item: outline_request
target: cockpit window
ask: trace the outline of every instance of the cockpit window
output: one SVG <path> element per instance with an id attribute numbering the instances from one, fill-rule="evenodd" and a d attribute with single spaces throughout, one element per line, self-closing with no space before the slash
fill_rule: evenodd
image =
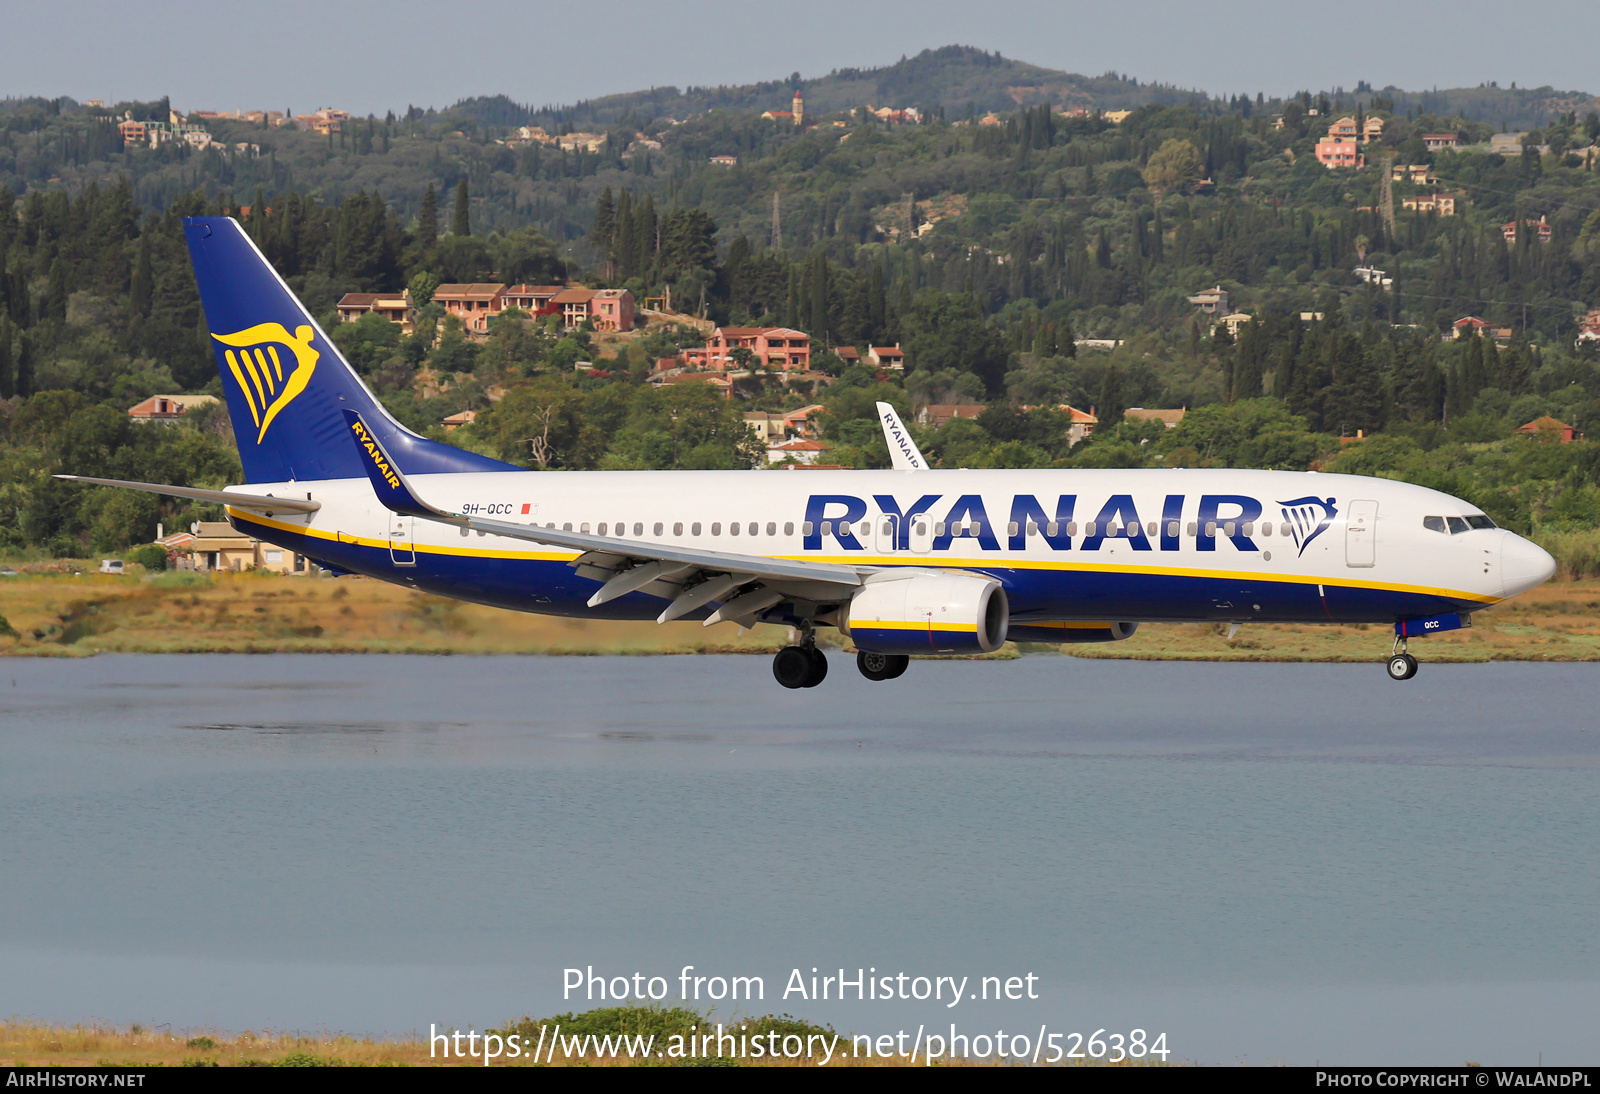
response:
<path id="1" fill-rule="evenodd" d="M 1425 529 L 1443 534 L 1454 535 L 1477 529 L 1493 529 L 1498 526 L 1486 515 L 1479 514 L 1465 517 L 1453 516 L 1424 516 L 1423 525 Z"/>

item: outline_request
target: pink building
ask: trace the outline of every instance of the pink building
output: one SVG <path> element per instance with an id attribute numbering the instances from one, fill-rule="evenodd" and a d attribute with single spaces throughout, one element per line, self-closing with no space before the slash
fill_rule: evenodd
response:
<path id="1" fill-rule="evenodd" d="M 718 327 L 703 349 L 684 350 L 683 358 L 689 366 L 721 370 L 744 368 L 732 355 L 734 350 L 744 348 L 751 352 L 750 366 L 765 366 L 783 371 L 810 371 L 810 338 L 804 332 L 788 328 L 754 328 Z"/>
<path id="2" fill-rule="evenodd" d="M 472 283 L 468 284 L 441 284 L 433 294 L 433 301 L 442 304 L 447 314 L 457 316 L 468 331 L 477 334 L 487 333 L 489 318 L 504 310 L 503 297 L 506 286 L 499 283 Z"/>
<path id="3" fill-rule="evenodd" d="M 1353 139 L 1342 139 L 1324 138 L 1315 145 L 1315 155 L 1319 162 L 1329 169 L 1340 168 L 1359 168 L 1364 166 L 1364 156 L 1359 152 L 1357 142 Z"/>
<path id="4" fill-rule="evenodd" d="M 507 289 L 502 298 L 502 307 L 506 309 L 514 308 L 522 310 L 532 315 L 558 314 L 559 309 L 552 306 L 552 302 L 556 296 L 562 292 L 564 287 L 559 285 L 524 285 L 518 284 Z"/>

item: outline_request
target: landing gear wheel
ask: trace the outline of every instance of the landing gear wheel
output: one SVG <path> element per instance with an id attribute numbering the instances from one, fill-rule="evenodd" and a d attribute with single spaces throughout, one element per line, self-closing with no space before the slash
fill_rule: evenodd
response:
<path id="1" fill-rule="evenodd" d="M 895 679 L 904 673 L 909 663 L 909 657 L 905 655 L 891 655 L 861 651 L 857 655 L 858 669 L 865 678 L 874 681 L 885 681 Z"/>
<path id="2" fill-rule="evenodd" d="M 776 654 L 773 663 L 773 674 L 779 685 L 789 689 L 797 689 L 813 685 L 810 681 L 814 671 L 810 650 L 799 646 L 790 646 L 782 649 Z"/>
<path id="3" fill-rule="evenodd" d="M 810 647 L 807 652 L 811 660 L 811 674 L 804 686 L 813 688 L 823 682 L 828 672 L 828 665 L 825 655 L 819 650 L 814 647 Z"/>
<path id="4" fill-rule="evenodd" d="M 1416 675 L 1418 668 L 1418 663 L 1415 657 L 1407 653 L 1397 653 L 1389 658 L 1386 665 L 1388 673 L 1392 679 L 1399 681 L 1409 680 Z"/>
<path id="5" fill-rule="evenodd" d="M 774 658 L 773 667 L 774 677 L 781 686 L 791 689 L 815 687 L 825 679 L 828 669 L 826 657 L 813 647 L 789 646 L 780 650 Z"/>

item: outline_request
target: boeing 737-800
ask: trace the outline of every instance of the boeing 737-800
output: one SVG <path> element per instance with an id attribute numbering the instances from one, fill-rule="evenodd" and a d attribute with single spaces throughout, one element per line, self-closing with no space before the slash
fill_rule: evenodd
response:
<path id="1" fill-rule="evenodd" d="M 1470 625 L 1470 613 L 1532 588 L 1554 574 L 1552 557 L 1458 498 L 1406 483 L 1356 476 L 1253 470 L 930 470 L 892 409 L 880 403 L 893 469 L 764 473 L 749 471 L 534 472 L 421 437 L 392 419 L 234 219 L 201 216 L 184 223 L 247 484 L 218 491 L 115 480 L 83 480 L 221 503 L 239 531 L 303 554 L 329 570 L 361 574 L 438 594 L 514 610 L 589 618 L 785 624 L 792 640 L 773 660 L 774 675 L 785 688 L 816 686 L 828 669 L 815 643 L 817 627 L 834 627 L 856 647 L 859 670 L 873 681 L 901 676 L 911 656 L 993 652 L 1008 640 L 1065 643 L 1125 640 L 1141 622 L 1380 623 L 1396 628 L 1387 671 L 1398 680 L 1415 675 L 1408 639 Z"/>

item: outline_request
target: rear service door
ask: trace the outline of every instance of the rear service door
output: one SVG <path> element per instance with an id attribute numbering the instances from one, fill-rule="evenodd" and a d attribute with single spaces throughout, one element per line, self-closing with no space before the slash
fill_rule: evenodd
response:
<path id="1" fill-rule="evenodd" d="M 389 543 L 392 563 L 397 566 L 412 566 L 416 564 L 413 536 L 415 518 L 398 514 L 390 514 Z"/>
<path id="2" fill-rule="evenodd" d="M 1375 538 L 1378 502 L 1370 500 L 1356 500 L 1351 502 L 1347 515 L 1346 540 L 1347 566 L 1352 567 L 1371 567 L 1375 565 Z"/>

